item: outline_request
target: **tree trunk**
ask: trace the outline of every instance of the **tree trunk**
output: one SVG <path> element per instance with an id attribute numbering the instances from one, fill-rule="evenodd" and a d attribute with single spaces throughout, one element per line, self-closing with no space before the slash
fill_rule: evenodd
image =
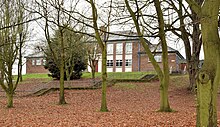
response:
<path id="1" fill-rule="evenodd" d="M 93 67 L 95 66 L 91 67 L 92 75 L 92 79 L 95 79 L 95 67 Z"/>
<path id="2" fill-rule="evenodd" d="M 169 78 L 169 73 L 168 56 L 168 48 L 165 36 L 164 25 L 165 27 L 163 16 L 162 10 L 160 5 L 160 1 L 158 0 L 154 0 L 155 6 L 157 13 L 158 17 L 159 29 L 159 36 L 161 41 L 162 53 L 162 57 L 163 71 L 163 75 L 164 76 L 160 77 L 161 86 L 160 87 L 160 99 L 161 97 L 160 104 L 160 110 L 158 111 L 166 112 L 170 112 L 173 110 L 170 107 L 168 99 L 168 94 Z"/>
<path id="3" fill-rule="evenodd" d="M 199 56 L 196 57 L 192 56 L 191 56 L 190 60 L 191 59 L 188 63 L 188 68 L 189 78 L 189 82 L 190 80 L 188 90 L 193 91 L 191 92 L 196 92 L 196 75 L 198 71 L 199 60 Z"/>
<path id="4" fill-rule="evenodd" d="M 107 55 L 106 50 L 106 45 L 105 43 L 102 53 L 102 96 L 101 103 L 101 107 L 100 111 L 102 112 L 106 112 L 108 111 L 106 98 L 107 84 L 107 73 L 106 64 L 107 58 L 106 53 Z"/>
<path id="5" fill-rule="evenodd" d="M 217 91 L 216 87 L 212 82 L 208 74 L 204 73 L 200 73 L 199 77 L 197 80 L 198 89 L 197 92 L 197 106 L 198 104 L 197 111 L 197 127 L 217 127 L 217 111 L 216 107 L 217 103 Z"/>
<path id="6" fill-rule="evenodd" d="M 168 84 L 166 80 L 164 79 L 165 80 L 161 81 L 160 90 L 160 107 L 159 111 L 167 112 L 171 112 L 172 110 L 170 107 L 168 99 Z"/>
<path id="7" fill-rule="evenodd" d="M 61 54 L 60 69 L 60 91 L 59 100 L 59 104 L 62 104 L 60 105 L 65 104 L 66 104 L 64 93 L 64 70 L 65 72 L 64 68 L 65 64 L 64 59 L 65 61 L 64 56 L 65 53 L 64 48 L 63 33 L 62 29 L 61 31 L 60 29 L 61 38 L 60 36 L 61 40 L 61 43 L 60 41 L 61 45 Z"/>
<path id="8" fill-rule="evenodd" d="M 212 1 L 207 1 L 203 4 L 201 17 L 202 17 L 201 21 L 202 39 L 204 50 L 205 59 L 204 62 L 203 66 L 197 78 L 197 127 L 217 127 L 217 94 L 220 77 L 220 43 L 218 31 L 218 15 L 220 3 L 219 0 L 214 0 Z"/>
<path id="9" fill-rule="evenodd" d="M 192 41 L 193 39 L 192 46 L 192 54 L 190 58 L 189 57 L 190 61 L 189 62 L 187 61 L 189 66 L 188 67 L 189 76 L 190 82 L 188 89 L 192 91 L 193 92 L 197 91 L 196 90 L 196 75 L 199 69 L 198 66 L 199 68 L 199 57 L 202 44 L 201 37 L 200 38 L 201 33 L 200 26 L 200 22 L 198 22 L 200 19 L 198 15 L 191 9 L 192 13 L 193 26 Z M 203 0 L 196 0 L 194 1 L 200 5 L 203 3 Z"/>
<path id="10" fill-rule="evenodd" d="M 70 81 L 70 74 L 68 70 L 68 66 L 66 69 L 66 77 L 67 81 Z"/>
<path id="11" fill-rule="evenodd" d="M 7 101 L 8 99 L 7 103 L 7 107 L 9 108 L 12 108 L 13 106 L 13 92 L 7 92 L 6 94 L 7 96 Z"/>
<path id="12" fill-rule="evenodd" d="M 59 104 L 60 104 L 63 105 L 61 104 L 66 104 L 64 93 L 64 69 L 62 65 L 61 64 L 60 71 L 60 89 L 59 100 Z"/>

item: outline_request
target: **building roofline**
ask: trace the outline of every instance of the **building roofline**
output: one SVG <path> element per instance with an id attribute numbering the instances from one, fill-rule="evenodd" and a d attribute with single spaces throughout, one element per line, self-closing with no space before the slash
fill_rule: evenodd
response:
<path id="1" fill-rule="evenodd" d="M 186 59 L 179 53 L 180 52 L 176 50 L 174 51 L 168 51 L 168 53 L 175 53 L 182 59 Z M 138 54 L 146 54 L 146 52 L 142 51 L 144 52 L 138 52 Z M 163 53 L 160 51 L 156 51 L 158 52 L 154 52 L 157 53 Z"/>

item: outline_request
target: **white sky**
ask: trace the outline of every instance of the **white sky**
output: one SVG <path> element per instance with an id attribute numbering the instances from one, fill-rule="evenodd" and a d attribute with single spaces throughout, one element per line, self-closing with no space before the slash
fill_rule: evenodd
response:
<path id="1" fill-rule="evenodd" d="M 33 21 L 35 22 L 31 22 L 29 27 L 30 39 L 28 43 L 29 47 L 28 52 L 27 50 L 27 54 L 30 54 L 32 52 L 31 47 L 33 47 L 32 45 L 37 43 L 42 42 L 45 40 L 44 33 L 44 32 L 40 26 L 39 25 L 40 21 Z M 185 51 L 183 42 L 180 41 L 178 44 L 174 41 L 171 41 L 167 40 L 169 46 L 177 50 L 185 57 Z M 81 2 L 79 5 L 80 8 L 86 9 L 86 8 L 89 4 L 84 1 L 85 2 Z M 119 27 L 117 26 L 113 26 L 110 28 L 111 32 L 116 31 L 120 31 L 123 29 L 119 29 Z M 157 43 L 158 41 L 158 39 L 152 39 L 154 38 L 148 40 L 153 43 Z M 203 50 L 204 49 L 202 49 L 200 57 L 200 59 L 204 59 Z M 101 3 L 105 1 L 106 0 L 97 0 L 97 2 Z M 131 29 L 128 27 L 126 28 L 125 26 L 125 31 L 128 28 L 129 31 Z"/>

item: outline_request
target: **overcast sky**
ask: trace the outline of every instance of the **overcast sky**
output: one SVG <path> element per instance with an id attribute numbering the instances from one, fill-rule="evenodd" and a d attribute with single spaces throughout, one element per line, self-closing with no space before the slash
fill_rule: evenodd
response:
<path id="1" fill-rule="evenodd" d="M 29 31 L 30 39 L 28 42 L 28 47 L 27 54 L 29 54 L 33 52 L 34 51 L 30 48 L 33 48 L 33 45 L 38 44 L 36 43 L 43 42 L 45 40 L 44 33 L 44 32 L 40 26 L 42 22 L 39 20 L 37 21 L 31 22 L 29 27 Z M 177 50 L 185 57 L 185 51 L 183 42 L 179 41 L 180 42 L 176 43 L 177 38 L 172 40 L 167 40 L 168 44 L 168 46 L 169 46 Z M 122 29 L 117 26 L 113 26 L 110 28 L 111 32 L 125 30 L 130 30 L 129 27 L 124 27 L 124 29 Z M 88 6 L 90 5 L 85 2 L 81 2 L 79 7 L 84 9 Z M 148 38 L 151 43 L 157 43 L 158 41 L 158 39 L 150 38 Z M 200 59 L 204 59 L 203 51 L 202 50 L 200 57 Z M 99 4 L 102 2 L 106 1 L 104 0 L 98 0 Z"/>

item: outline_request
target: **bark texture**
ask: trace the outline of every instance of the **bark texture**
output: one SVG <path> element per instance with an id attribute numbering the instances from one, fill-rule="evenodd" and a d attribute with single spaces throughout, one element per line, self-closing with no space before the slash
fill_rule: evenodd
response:
<path id="1" fill-rule="evenodd" d="M 208 0 L 204 1 L 203 5 L 199 6 L 195 1 L 191 0 L 186 0 L 192 8 L 200 17 L 201 26 L 202 38 L 203 45 L 205 58 L 203 66 L 197 77 L 197 111 L 197 127 L 217 127 L 217 94 L 220 78 L 220 41 L 218 31 L 218 16 L 220 4 L 220 0 Z"/>

